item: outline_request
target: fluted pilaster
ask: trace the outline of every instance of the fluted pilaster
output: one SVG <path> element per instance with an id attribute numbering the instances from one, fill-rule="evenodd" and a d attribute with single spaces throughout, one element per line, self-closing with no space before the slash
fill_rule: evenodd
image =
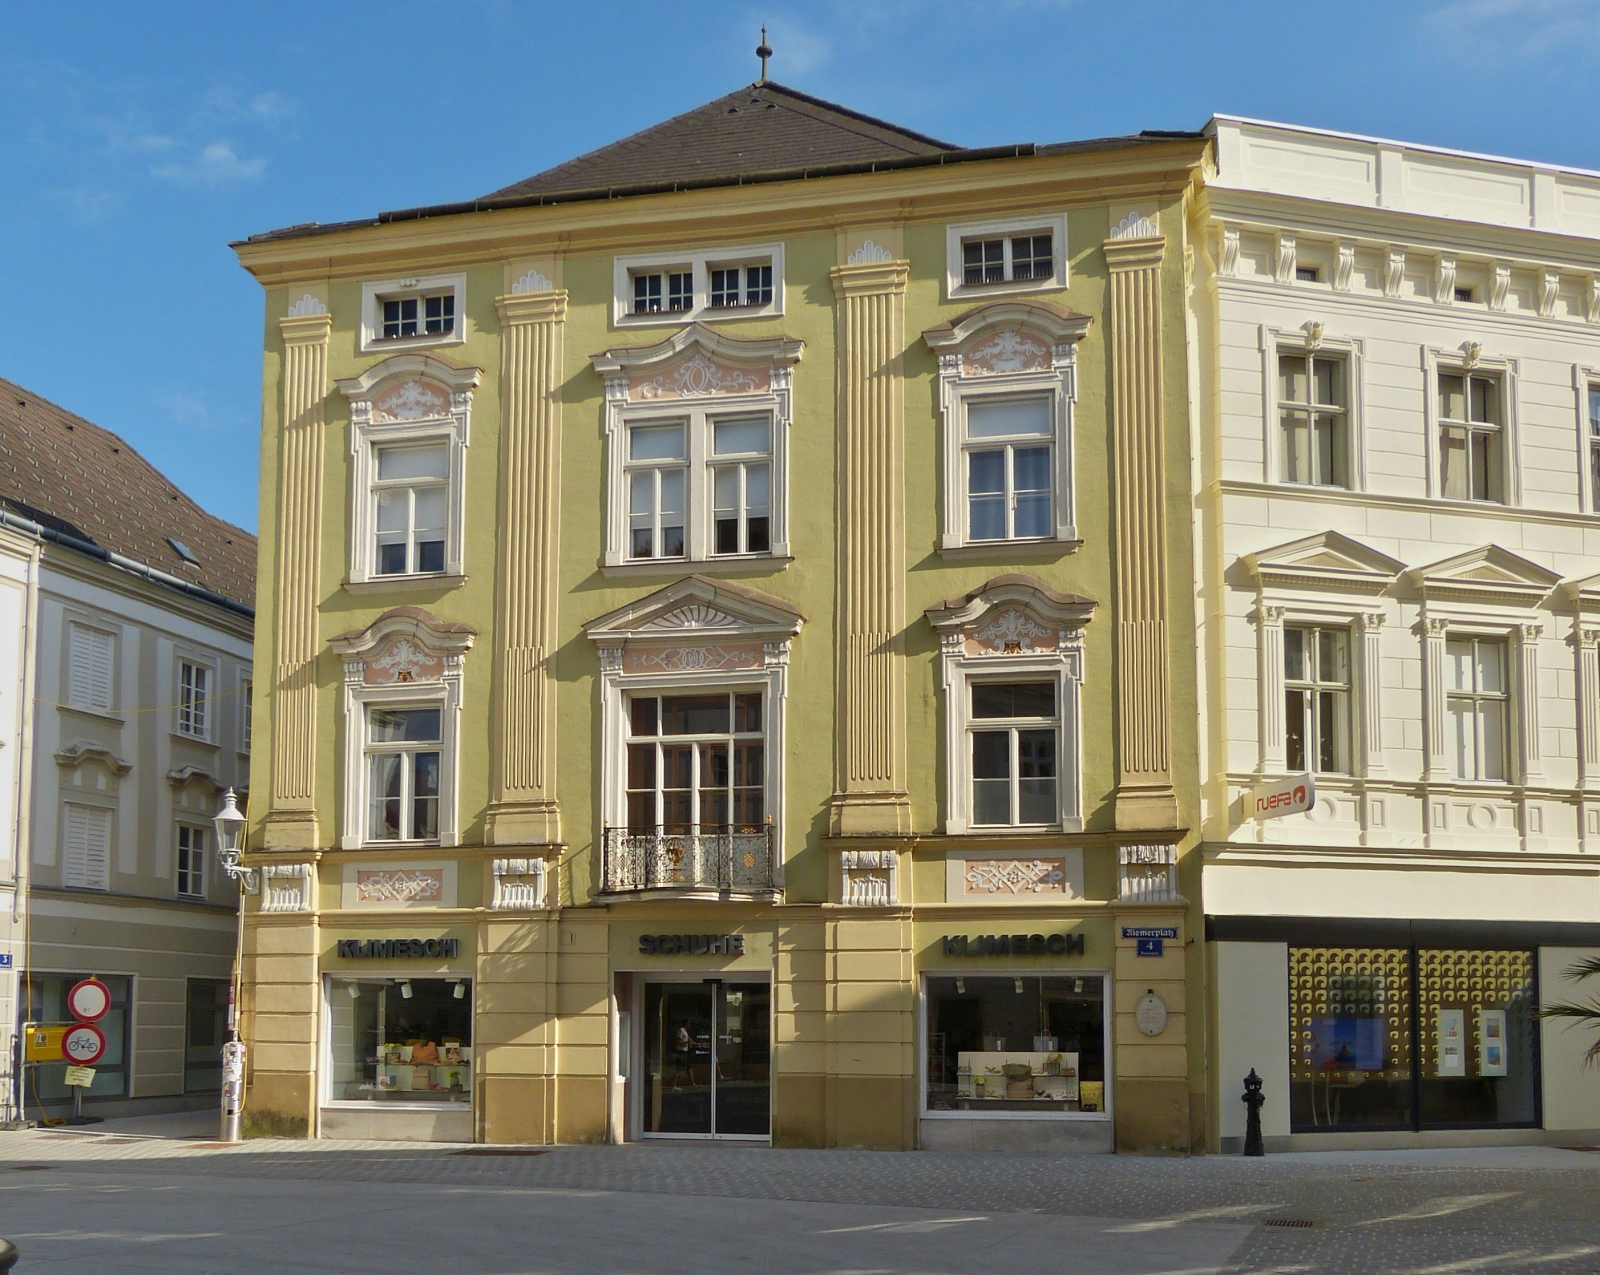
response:
<path id="1" fill-rule="evenodd" d="M 293 315 L 278 320 L 284 343 L 282 412 L 277 486 L 275 627 L 271 805 L 264 831 L 268 848 L 310 848 L 320 845 L 314 802 L 316 711 L 315 665 L 318 652 L 317 600 L 319 581 L 328 342 L 331 330 L 331 316 L 325 312 Z"/>
<path id="2" fill-rule="evenodd" d="M 495 844 L 552 844 L 561 841 L 559 808 L 555 791 L 555 682 L 549 669 L 556 638 L 560 471 L 560 386 L 567 292 L 554 290 L 505 295 L 496 302 L 502 324 L 502 394 L 495 665 L 496 688 L 491 806 L 488 816 L 488 839 Z"/>
<path id="3" fill-rule="evenodd" d="M 906 778 L 904 617 L 905 583 L 903 325 L 908 263 L 891 260 L 834 267 L 832 274 L 837 301 L 838 459 L 840 474 L 836 500 L 837 546 L 838 735 L 831 826 L 836 835 L 902 833 L 911 830 Z"/>
<path id="4" fill-rule="evenodd" d="M 1117 678 L 1118 688 L 1118 787 L 1115 817 L 1119 828 L 1172 827 L 1178 818 L 1171 778 L 1170 709 L 1163 411 L 1164 385 L 1162 345 L 1161 270 L 1165 244 L 1161 237 L 1141 234 L 1104 243 L 1111 284 L 1111 354 L 1116 522 Z"/>

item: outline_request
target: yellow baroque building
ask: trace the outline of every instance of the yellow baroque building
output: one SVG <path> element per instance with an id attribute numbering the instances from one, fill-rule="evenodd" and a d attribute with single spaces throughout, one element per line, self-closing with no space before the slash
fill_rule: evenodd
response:
<path id="1" fill-rule="evenodd" d="M 764 81 L 479 200 L 265 233 L 234 246 L 265 291 L 259 667 L 248 859 L 263 870 L 248 909 L 242 1007 L 250 1053 L 247 1124 L 311 1136 L 542 1143 L 704 1136 L 810 1146 L 1186 1151 L 1206 1145 L 1204 961 L 1197 958 L 1195 679 L 1185 308 L 1186 225 L 1207 140 L 1191 133 L 980 149 L 956 147 Z"/>

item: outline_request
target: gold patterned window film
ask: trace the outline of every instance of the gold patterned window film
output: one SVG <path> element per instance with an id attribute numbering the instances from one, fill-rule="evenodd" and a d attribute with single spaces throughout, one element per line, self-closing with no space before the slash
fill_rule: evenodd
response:
<path id="1" fill-rule="evenodd" d="M 1475 1124 L 1533 1124 L 1536 1120 L 1536 985 L 1532 950 L 1422 949 L 1418 951 L 1419 1051 L 1421 1090 L 1420 1117 L 1424 1125 Z"/>
<path id="2" fill-rule="evenodd" d="M 1405 1126 L 1411 1124 L 1413 1063 L 1411 954 L 1408 948 L 1290 947 L 1291 1097 L 1292 1125 L 1296 1132 L 1332 1128 Z"/>

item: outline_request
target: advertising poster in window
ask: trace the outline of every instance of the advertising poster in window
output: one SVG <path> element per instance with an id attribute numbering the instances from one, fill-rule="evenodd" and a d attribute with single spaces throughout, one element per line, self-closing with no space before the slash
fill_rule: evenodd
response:
<path id="1" fill-rule="evenodd" d="M 1484 1010 L 1478 1014 L 1478 1063 L 1479 1075 L 1487 1077 L 1503 1077 L 1507 1075 L 1506 1041 L 1507 1035 L 1506 1012 L 1502 1010 Z"/>
<path id="2" fill-rule="evenodd" d="M 1311 1045 L 1310 1060 L 1313 1067 L 1324 1070 L 1383 1070 L 1385 1020 L 1379 1017 L 1342 1016 L 1313 1017 L 1310 1021 Z"/>
<path id="3" fill-rule="evenodd" d="M 1439 1009 L 1438 1014 L 1438 1046 L 1436 1076 L 1443 1078 L 1457 1078 L 1466 1076 L 1464 1028 L 1464 1011 L 1457 1009 Z"/>

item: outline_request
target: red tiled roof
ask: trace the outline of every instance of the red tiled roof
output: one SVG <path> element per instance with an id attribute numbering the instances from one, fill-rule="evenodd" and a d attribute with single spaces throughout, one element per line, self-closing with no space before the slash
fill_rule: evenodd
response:
<path id="1" fill-rule="evenodd" d="M 202 510 L 120 437 L 0 377 L 0 506 L 53 530 L 73 536 L 251 607 L 255 606 L 256 536 Z M 184 545 L 198 561 L 189 563 L 171 541 Z"/>

